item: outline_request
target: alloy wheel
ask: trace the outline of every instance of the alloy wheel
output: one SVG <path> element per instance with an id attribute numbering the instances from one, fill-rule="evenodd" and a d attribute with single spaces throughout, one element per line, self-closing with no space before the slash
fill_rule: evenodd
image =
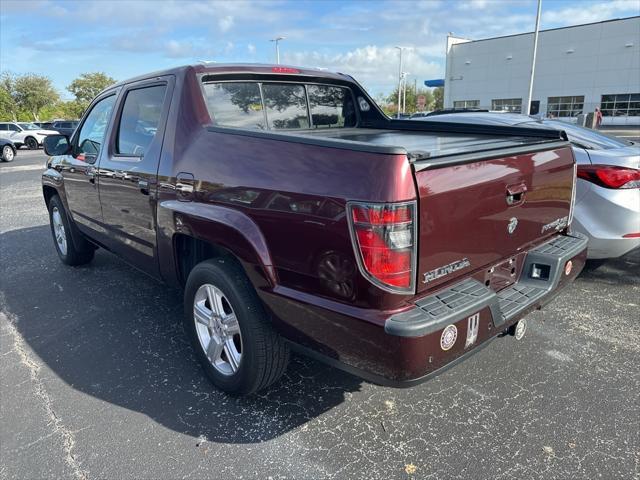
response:
<path id="1" fill-rule="evenodd" d="M 3 148 L 3 152 L 2 157 L 5 161 L 10 162 L 14 159 L 14 154 L 13 150 L 10 146 L 6 146 Z"/>
<path id="2" fill-rule="evenodd" d="M 57 207 L 52 208 L 52 221 L 55 239 L 57 245 L 62 255 L 67 255 L 67 245 L 66 234 L 64 225 L 61 214 Z"/>
<path id="3" fill-rule="evenodd" d="M 203 284 L 197 291 L 194 298 L 193 314 L 196 330 L 200 344 L 210 363 L 221 374 L 229 376 L 234 374 L 238 371 L 242 358 L 242 336 L 237 318 L 229 302 L 223 292 L 215 286 L 210 284 Z"/>

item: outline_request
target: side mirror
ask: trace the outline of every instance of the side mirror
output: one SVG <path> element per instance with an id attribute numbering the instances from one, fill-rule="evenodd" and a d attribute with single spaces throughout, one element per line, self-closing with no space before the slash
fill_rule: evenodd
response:
<path id="1" fill-rule="evenodd" d="M 69 154 L 71 151 L 71 145 L 69 139 L 66 135 L 59 134 L 55 134 L 46 136 L 43 142 L 43 145 L 45 153 L 50 156 L 55 156 Z"/>

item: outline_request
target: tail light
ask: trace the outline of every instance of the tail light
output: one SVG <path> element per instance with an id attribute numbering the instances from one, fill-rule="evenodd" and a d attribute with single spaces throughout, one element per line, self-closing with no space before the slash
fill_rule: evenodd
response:
<path id="1" fill-rule="evenodd" d="M 579 165 L 577 173 L 578 177 L 591 182 L 602 187 L 612 189 L 619 189 L 640 188 L 640 170 L 632 168 L 606 165 Z"/>
<path id="2" fill-rule="evenodd" d="M 348 202 L 348 216 L 352 239 L 359 267 L 364 276 L 377 286 L 385 290 L 396 293 L 413 293 L 415 289 L 416 241 L 416 202 L 410 202 L 379 204 L 371 204 L 355 202 Z"/>

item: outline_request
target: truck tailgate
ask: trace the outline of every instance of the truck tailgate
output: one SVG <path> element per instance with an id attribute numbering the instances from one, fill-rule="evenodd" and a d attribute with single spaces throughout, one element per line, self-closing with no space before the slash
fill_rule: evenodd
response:
<path id="1" fill-rule="evenodd" d="M 570 146 L 541 151 L 487 159 L 456 165 L 432 166 L 423 170 L 416 164 L 416 178 L 419 194 L 419 239 L 417 292 L 427 290 L 479 269 L 492 266 L 512 258 L 528 246 L 552 235 L 566 226 L 570 212 L 574 179 L 574 157 Z"/>

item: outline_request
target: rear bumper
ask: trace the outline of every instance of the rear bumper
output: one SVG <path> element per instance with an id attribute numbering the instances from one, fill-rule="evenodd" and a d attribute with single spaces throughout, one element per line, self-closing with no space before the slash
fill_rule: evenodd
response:
<path id="1" fill-rule="evenodd" d="M 569 236 L 559 236 L 531 250 L 526 256 L 521 277 L 516 283 L 496 293 L 476 280 L 469 278 L 443 291 L 416 302 L 416 308 L 390 317 L 385 323 L 385 330 L 388 334 L 406 337 L 416 337 L 442 330 L 443 328 L 485 308 L 489 308 L 494 326 L 500 328 L 522 317 L 522 313 L 543 304 L 546 297 L 557 292 L 564 282 L 566 263 L 585 253 L 587 245 L 587 237 L 581 234 L 573 234 Z M 568 276 L 574 278 L 580 270 L 574 269 L 573 264 Z M 579 258 L 578 266 L 581 270 L 584 260 Z M 533 274 L 534 269 L 540 273 L 537 279 Z"/>
<path id="2" fill-rule="evenodd" d="M 291 291 L 262 297 L 272 312 L 281 333 L 292 342 L 294 349 L 375 383 L 397 387 L 408 387 L 426 380 L 472 355 L 494 338 L 533 310 L 540 308 L 551 300 L 581 272 L 586 258 L 587 237 L 579 234 L 557 236 L 527 252 L 522 273 L 518 282 L 497 293 L 473 278 L 468 278 L 439 292 L 418 300 L 413 308 L 390 316 L 378 311 L 373 312 L 351 307 L 340 307 L 318 302 L 310 295 L 299 296 L 292 302 Z M 457 332 L 452 346 L 441 347 L 444 328 Z M 570 260 L 573 265 L 568 275 L 565 268 Z M 542 278 L 534 278 L 534 268 L 542 274 Z"/>

